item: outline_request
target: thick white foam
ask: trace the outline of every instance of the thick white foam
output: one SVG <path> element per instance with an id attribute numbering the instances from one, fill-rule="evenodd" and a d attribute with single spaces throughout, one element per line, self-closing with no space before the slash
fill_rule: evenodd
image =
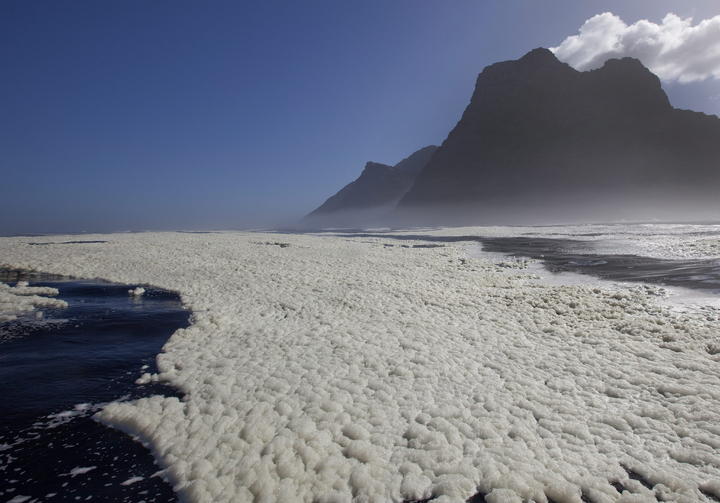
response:
<path id="1" fill-rule="evenodd" d="M 671 259 L 720 258 L 720 224 L 672 224 L 648 223 L 646 224 L 592 224 L 556 226 L 498 226 L 447 228 L 418 231 L 414 230 L 400 232 L 397 234 L 418 234 L 434 236 L 461 236 L 510 237 L 532 237 L 581 240 L 588 243 L 588 252 L 604 254 L 631 254 L 649 257 Z"/>
<path id="2" fill-rule="evenodd" d="M 35 287 L 29 286 L 27 282 L 19 282 L 16 286 L 12 287 L 4 283 L 0 282 L 0 322 L 11 321 L 17 318 L 18 315 L 28 313 L 34 311 L 39 307 L 54 308 L 62 308 L 67 307 L 67 303 L 64 301 L 47 297 L 59 294 L 58 289 L 45 287 Z M 38 317 L 42 317 L 42 312 L 36 311 Z"/>
<path id="3" fill-rule="evenodd" d="M 97 418 L 148 443 L 184 502 L 248 501 L 398 501 L 436 496 L 438 502 L 461 501 L 481 490 L 492 501 L 580 502 L 581 494 L 593 501 L 649 501 L 659 494 L 667 501 L 704 501 L 720 480 L 720 385 L 717 317 L 668 309 L 643 288 L 545 284 L 521 264 L 503 263 L 468 256 L 462 243 L 435 248 L 405 248 L 393 239 L 282 235 L 284 246 L 272 245 L 278 235 L 149 233 L 102 236 L 109 243 L 91 250 L 85 245 L 29 247 L 23 238 L 0 238 L 0 256 L 13 266 L 178 290 L 194 314 L 192 326 L 176 331 L 158 357 L 159 378 L 186 393 L 183 400 L 158 396 L 108 405 Z M 619 482 L 625 490 L 622 496 L 610 482 Z"/>
<path id="4" fill-rule="evenodd" d="M 478 258 L 483 258 L 501 265 L 524 269 L 529 273 L 536 275 L 539 282 L 549 286 L 571 286 L 600 287 L 606 289 L 644 289 L 648 294 L 656 297 L 659 304 L 677 311 L 720 312 L 720 295 L 706 291 L 674 286 L 660 286 L 635 282 L 622 282 L 601 279 L 590 274 L 584 274 L 567 271 L 552 272 L 545 268 L 540 260 L 512 256 L 508 254 L 484 251 L 480 244 L 472 243 L 465 246 L 469 255 Z"/>

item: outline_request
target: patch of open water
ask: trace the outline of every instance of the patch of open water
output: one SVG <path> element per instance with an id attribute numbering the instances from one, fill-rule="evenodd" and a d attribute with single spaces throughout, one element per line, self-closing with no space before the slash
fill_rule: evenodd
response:
<path id="1" fill-rule="evenodd" d="M 0 281 L 10 284 L 28 280 L 32 286 L 47 286 L 59 289 L 58 298 L 69 303 L 65 309 L 43 309 L 43 319 L 27 316 L 0 324 L 0 493 L 0 501 L 28 502 L 35 501 L 76 501 L 89 499 L 112 502 L 147 501 L 176 501 L 172 488 L 159 476 L 152 477 L 159 470 L 148 450 L 123 433 L 95 422 L 91 416 L 106 402 L 122 399 L 134 399 L 155 394 L 178 395 L 174 389 L 159 385 L 138 386 L 134 382 L 142 372 L 154 372 L 156 355 L 173 332 L 189 324 L 189 312 L 184 309 L 177 294 L 146 286 L 143 296 L 128 295 L 129 286 L 94 280 L 84 280 L 44 274 L 1 270 Z"/>

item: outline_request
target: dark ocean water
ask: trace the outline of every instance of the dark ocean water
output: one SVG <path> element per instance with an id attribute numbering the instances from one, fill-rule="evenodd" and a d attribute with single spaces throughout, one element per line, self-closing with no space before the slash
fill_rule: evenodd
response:
<path id="1" fill-rule="evenodd" d="M 91 497 L 93 501 L 124 502 L 175 501 L 174 492 L 161 477 L 151 477 L 159 470 L 147 449 L 124 434 L 95 422 L 91 416 L 102 404 L 113 400 L 138 398 L 155 394 L 176 395 L 173 389 L 157 385 L 137 386 L 134 382 L 143 372 L 155 372 L 155 358 L 171 334 L 189 323 L 189 312 L 183 308 L 177 294 L 148 287 L 142 298 L 128 295 L 129 286 L 94 280 L 80 280 L 41 274 L 0 271 L 0 281 L 11 284 L 25 279 L 33 286 L 50 286 L 60 290 L 58 297 L 70 305 L 63 309 L 42 309 L 44 316 L 39 321 L 33 315 L 0 325 L 0 501 L 81 501 Z"/>
<path id="2" fill-rule="evenodd" d="M 644 283 L 666 286 L 674 286 L 720 294 L 720 258 L 683 260 L 654 258 L 635 255 L 611 254 L 593 251 L 597 242 L 580 239 L 521 237 L 488 237 L 472 235 L 454 236 L 439 236 L 420 234 L 348 233 L 339 235 L 351 237 L 379 237 L 398 241 L 398 246 L 419 248 L 439 245 L 443 243 L 470 242 L 477 242 L 484 251 L 504 254 L 510 256 L 538 259 L 549 272 L 571 272 L 590 275 L 604 280 Z M 411 240 L 416 241 L 427 241 L 427 245 L 409 245 L 402 242 Z M 596 234 L 587 234 L 584 236 L 596 236 Z"/>
<path id="3" fill-rule="evenodd" d="M 578 240 L 519 237 L 510 238 L 482 238 L 482 249 L 486 251 L 538 259 L 549 272 L 572 272 L 586 274 L 610 281 L 627 281 L 667 286 L 676 286 L 720 294 L 720 259 L 703 259 L 681 260 L 663 259 L 630 255 L 615 255 L 600 253 L 588 253 L 588 247 L 592 246 L 592 242 Z"/>
<path id="4" fill-rule="evenodd" d="M 592 242 L 577 240 L 521 237 L 509 238 L 481 238 L 482 250 L 517 256 L 537 259 L 551 272 L 572 272 L 591 275 L 606 280 L 636 282 L 667 286 L 674 286 L 707 291 L 720 294 L 720 259 L 702 259 L 680 260 L 652 258 L 634 255 L 589 253 L 587 248 L 592 247 Z"/>

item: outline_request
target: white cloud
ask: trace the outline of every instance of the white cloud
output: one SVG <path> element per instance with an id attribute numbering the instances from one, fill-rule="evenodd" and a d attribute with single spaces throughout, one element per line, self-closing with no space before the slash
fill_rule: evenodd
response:
<path id="1" fill-rule="evenodd" d="M 585 22 L 577 35 L 567 37 L 559 46 L 551 48 L 558 58 L 579 70 L 599 68 L 607 59 L 627 56 L 637 58 L 663 80 L 685 83 L 713 78 L 720 79 L 720 15 L 701 21 L 693 26 L 693 18 L 682 18 L 672 13 L 667 14 L 659 25 L 644 19 L 629 25 L 614 13 L 606 12 L 592 17 Z"/>

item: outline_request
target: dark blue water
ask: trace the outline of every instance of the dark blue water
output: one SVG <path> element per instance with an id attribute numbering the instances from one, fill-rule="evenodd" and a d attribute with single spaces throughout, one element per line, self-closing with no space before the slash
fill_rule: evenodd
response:
<path id="1" fill-rule="evenodd" d="M 674 286 L 707 291 L 720 294 L 720 259 L 663 259 L 624 254 L 589 253 L 587 249 L 592 247 L 592 242 L 580 240 L 538 238 L 529 237 L 512 237 L 508 238 L 481 238 L 482 250 L 537 259 L 551 272 L 572 272 L 591 275 L 605 280 L 649 283 L 664 286 Z"/>
<path id="2" fill-rule="evenodd" d="M 58 297 L 70 305 L 64 309 L 43 309 L 43 320 L 30 317 L 0 324 L 0 489 L 0 501 L 9 501 L 20 496 L 28 496 L 39 501 L 79 501 L 91 497 L 93 501 L 126 502 L 176 501 L 172 488 L 159 476 L 151 476 L 159 470 L 148 450 L 124 434 L 95 422 L 91 417 L 103 403 L 120 399 L 132 399 L 155 394 L 174 395 L 174 389 L 156 385 L 140 386 L 133 383 L 142 373 L 155 371 L 155 357 L 173 332 L 189 324 L 189 312 L 184 310 L 177 294 L 145 286 L 147 292 L 140 298 L 128 295 L 129 285 L 0 270 L 0 281 L 12 284 L 20 280 L 30 281 L 31 286 L 50 286 L 60 290 Z M 91 468 L 87 471 L 73 475 L 73 468 Z M 132 479 L 132 484 L 121 484 Z"/>
<path id="3" fill-rule="evenodd" d="M 335 234 L 351 237 L 379 237 L 398 241 L 397 246 L 416 248 L 434 246 L 438 243 L 475 242 L 479 243 L 484 251 L 500 253 L 512 256 L 538 259 L 548 271 L 555 272 L 572 272 L 594 276 L 600 279 L 654 284 L 664 286 L 674 286 L 720 294 L 720 258 L 712 259 L 690 259 L 684 260 L 655 258 L 625 254 L 609 254 L 598 252 L 593 252 L 594 242 L 580 239 L 563 239 L 527 237 L 486 237 L 473 235 L 455 236 L 446 236 L 370 233 Z M 401 243 L 409 240 L 433 243 L 425 245 L 409 245 Z M 585 234 L 590 237 L 596 234 Z"/>

